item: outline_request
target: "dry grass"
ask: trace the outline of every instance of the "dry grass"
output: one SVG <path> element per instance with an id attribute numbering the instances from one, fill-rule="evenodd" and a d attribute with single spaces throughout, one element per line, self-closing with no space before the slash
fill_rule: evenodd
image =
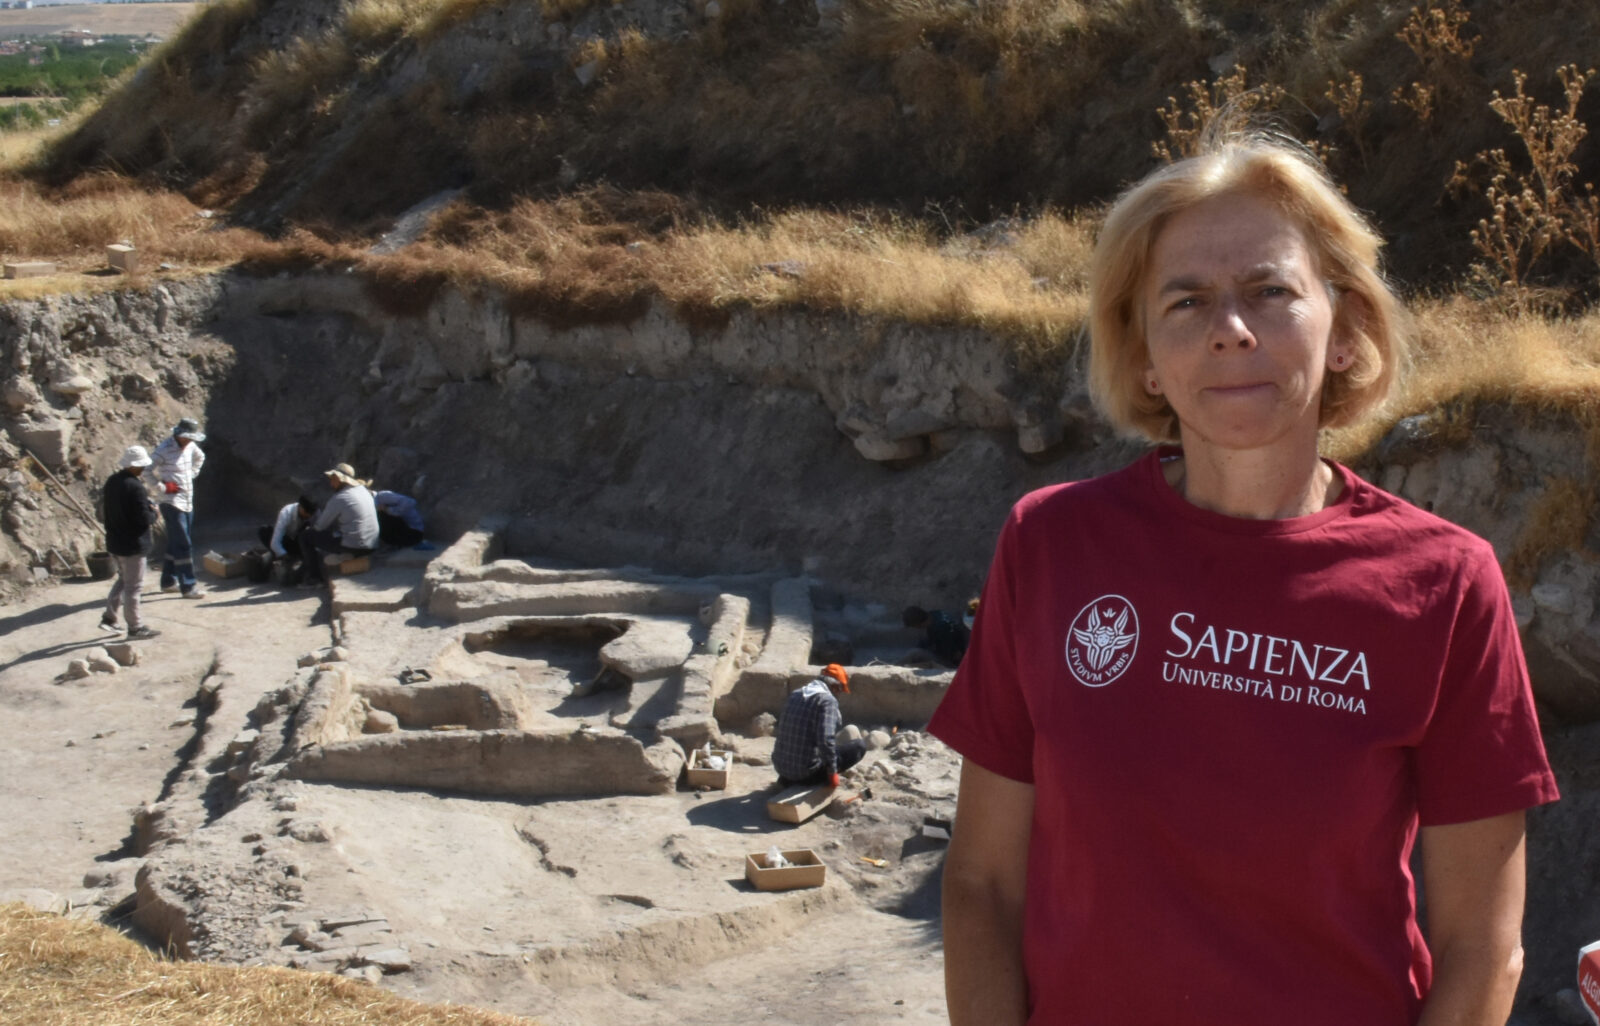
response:
<path id="1" fill-rule="evenodd" d="M 1457 297 L 1423 300 L 1411 304 L 1417 335 L 1413 364 L 1399 393 L 1380 416 L 1330 437 L 1330 451 L 1341 459 L 1353 459 L 1369 449 L 1398 419 L 1453 404 L 1469 406 L 1478 402 L 1499 402 L 1539 409 L 1568 411 L 1587 416 L 1585 411 L 1600 409 L 1600 312 L 1557 319 L 1508 311 L 1498 302 Z"/>
<path id="2" fill-rule="evenodd" d="M 0 177 L 0 258 L 7 261 L 41 259 L 77 266 L 101 266 L 106 244 L 127 241 L 138 247 L 147 266 L 164 261 L 202 267 L 214 267 L 236 262 L 266 243 L 258 234 L 224 227 L 219 221 L 202 217 L 200 209 L 177 193 L 140 187 L 114 175 L 83 177 L 62 190 L 48 190 L 24 180 Z"/>
<path id="3" fill-rule="evenodd" d="M 105 926 L 40 913 L 22 905 L 0 906 L 0 1004 L 7 1026 L 57 1026 L 92 1023 L 96 1026 L 380 1026 L 533 1026 L 533 1020 L 460 1006 L 427 1005 L 393 996 L 368 984 L 329 975 L 274 968 L 235 968 L 166 961 Z"/>
<path id="4" fill-rule="evenodd" d="M 1596 483 L 1563 476 L 1546 480 L 1544 489 L 1527 513 L 1520 536 L 1503 562 L 1507 583 L 1514 589 L 1526 592 L 1536 582 L 1539 572 L 1553 556 L 1584 550 L 1586 536 L 1596 508 Z"/>
<path id="5" fill-rule="evenodd" d="M 1065 352 L 1087 309 L 1084 288 L 1091 229 L 1087 218 L 1071 219 L 1051 214 L 996 227 L 987 234 L 941 239 L 930 224 L 882 214 L 793 210 L 727 227 L 704 219 L 683 202 L 662 194 L 629 194 L 599 188 L 551 201 L 523 200 L 494 215 L 460 204 L 442 214 L 425 240 L 394 257 L 359 260 L 395 312 L 417 313 L 446 281 L 469 288 L 486 283 L 504 292 L 514 309 L 561 323 L 629 319 L 656 295 L 695 321 L 724 321 L 732 310 L 807 307 L 912 323 L 970 326 L 1010 339 L 1021 355 L 1043 360 Z M 328 259 L 348 259 L 348 251 L 329 251 Z"/>

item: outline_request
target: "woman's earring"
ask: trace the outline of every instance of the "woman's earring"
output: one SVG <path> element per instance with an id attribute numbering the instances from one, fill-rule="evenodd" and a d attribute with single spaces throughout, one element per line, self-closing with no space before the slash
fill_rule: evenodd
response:
<path id="1" fill-rule="evenodd" d="M 1346 365 L 1348 359 L 1346 355 L 1342 353 L 1335 355 L 1334 362 L 1337 367 L 1342 368 Z"/>

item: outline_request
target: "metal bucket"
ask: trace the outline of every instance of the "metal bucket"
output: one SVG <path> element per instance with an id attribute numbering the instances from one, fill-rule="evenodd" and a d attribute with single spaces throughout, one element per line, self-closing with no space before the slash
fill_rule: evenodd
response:
<path id="1" fill-rule="evenodd" d="M 92 580 L 109 580 L 115 573 L 115 557 L 107 551 L 92 551 L 84 558 Z"/>

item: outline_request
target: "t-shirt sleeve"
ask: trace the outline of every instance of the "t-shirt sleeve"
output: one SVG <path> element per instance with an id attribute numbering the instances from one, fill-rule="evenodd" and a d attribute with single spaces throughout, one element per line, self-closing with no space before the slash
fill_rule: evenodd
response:
<path id="1" fill-rule="evenodd" d="M 1420 820 L 1423 826 L 1465 822 L 1500 815 L 1557 800 L 1559 793 L 1545 754 L 1521 644 L 1503 576 L 1487 544 L 1470 555 L 1434 708 L 1422 741 L 1414 751 Z"/>
<path id="2" fill-rule="evenodd" d="M 1014 509 L 1001 533 L 982 594 L 969 646 L 951 685 L 930 722 L 928 730 L 966 758 L 995 773 L 1025 783 L 1033 783 L 1033 722 L 1019 678 L 1016 648 L 1016 599 L 1020 514 Z"/>

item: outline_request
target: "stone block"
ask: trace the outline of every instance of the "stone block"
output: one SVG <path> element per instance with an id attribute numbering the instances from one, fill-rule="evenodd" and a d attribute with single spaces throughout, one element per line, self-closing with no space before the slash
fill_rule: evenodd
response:
<path id="1" fill-rule="evenodd" d="M 138 255 L 135 247 L 125 244 L 114 244 L 106 246 L 106 256 L 108 265 L 112 268 L 126 274 L 135 273 L 138 269 Z"/>
<path id="2" fill-rule="evenodd" d="M 70 454 L 70 445 L 74 429 L 74 423 L 68 420 L 50 419 L 39 421 L 24 421 L 15 423 L 10 427 L 13 437 L 45 464 L 52 467 L 65 466 Z"/>
<path id="3" fill-rule="evenodd" d="M 4 278 L 9 279 L 16 279 L 45 276 L 56 273 L 56 266 L 53 262 L 41 261 L 24 261 L 22 262 L 9 262 L 4 264 Z"/>

